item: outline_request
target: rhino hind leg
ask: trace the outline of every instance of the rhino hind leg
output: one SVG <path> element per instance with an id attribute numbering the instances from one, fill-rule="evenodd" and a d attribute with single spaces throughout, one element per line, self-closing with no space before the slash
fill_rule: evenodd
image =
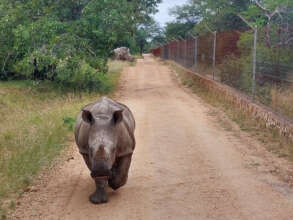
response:
<path id="1" fill-rule="evenodd" d="M 126 184 L 128 178 L 128 174 L 131 162 L 132 155 L 128 155 L 128 156 L 117 158 L 117 160 L 114 165 L 112 169 L 112 175 L 110 179 L 109 180 L 109 185 L 112 189 L 116 190 Z"/>

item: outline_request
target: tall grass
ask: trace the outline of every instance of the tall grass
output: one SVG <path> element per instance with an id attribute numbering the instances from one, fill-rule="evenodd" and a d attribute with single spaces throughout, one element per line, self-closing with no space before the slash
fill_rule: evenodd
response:
<path id="1" fill-rule="evenodd" d="M 272 102 L 271 103 L 272 108 L 275 109 L 283 114 L 287 116 L 293 120 L 293 88 L 291 87 L 289 87 L 285 89 L 272 88 L 271 91 Z"/>
<path id="2" fill-rule="evenodd" d="M 29 184 L 42 168 L 48 166 L 52 161 L 68 144 L 68 140 L 73 138 L 72 131 L 74 120 L 82 106 L 100 97 L 99 93 L 82 93 L 64 92 L 55 88 L 48 84 L 40 84 L 36 85 L 32 82 L 24 81 L 15 81 L 13 82 L 0 82 L 0 182 L 0 210 L 1 208 L 1 201 L 11 193 L 20 192 Z M 118 83 L 119 75 L 125 65 L 126 64 L 118 61 L 111 61 L 109 64 L 109 76 L 113 90 Z"/>

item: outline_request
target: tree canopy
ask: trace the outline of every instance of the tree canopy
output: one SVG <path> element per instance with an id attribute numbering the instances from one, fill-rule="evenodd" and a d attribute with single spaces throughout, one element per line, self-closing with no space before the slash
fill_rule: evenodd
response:
<path id="1" fill-rule="evenodd" d="M 209 32 L 206 27 L 207 26 L 212 30 L 216 31 L 237 30 L 242 30 L 249 29 L 249 26 L 242 20 L 241 16 L 245 17 L 253 25 L 258 25 L 258 27 L 263 27 L 272 22 L 272 21 L 282 23 L 286 22 L 292 24 L 292 14 L 293 2 L 286 0 L 216 0 L 218 1 L 210 0 L 190 0 L 185 4 L 172 8 L 170 11 L 170 15 L 175 16 L 175 20 L 173 22 L 169 22 L 166 26 L 166 36 L 174 35 L 177 32 L 179 36 L 184 36 L 183 32 L 193 31 L 199 35 L 204 35 Z"/>
<path id="2" fill-rule="evenodd" d="M 151 20 L 151 14 L 155 13 L 157 5 L 162 0 L 49 0 L 2 0 L 0 4 L 0 39 L 1 43 L 0 58 L 0 79 L 19 78 L 47 79 L 70 84 L 74 78 L 80 78 L 83 80 L 91 80 L 85 78 L 95 78 L 101 73 L 106 73 L 106 62 L 113 49 L 118 46 L 129 46 L 133 52 L 139 51 L 140 43 L 137 39 L 137 34 L 141 26 Z M 84 72 L 84 76 L 79 75 L 80 72 Z"/>

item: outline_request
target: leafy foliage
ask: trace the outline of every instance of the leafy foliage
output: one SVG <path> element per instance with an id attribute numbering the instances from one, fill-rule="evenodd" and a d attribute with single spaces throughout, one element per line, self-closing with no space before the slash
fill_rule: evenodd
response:
<path id="1" fill-rule="evenodd" d="M 166 30 L 166 37 L 169 38 L 174 38 L 181 37 L 183 38 L 188 37 L 188 32 L 192 30 L 194 26 L 194 24 L 192 23 L 180 23 L 174 22 L 176 23 L 169 22 L 171 23 L 167 23 Z"/>
<path id="2" fill-rule="evenodd" d="M 56 82 L 58 85 L 78 89 L 94 89 L 107 91 L 107 73 L 106 61 L 115 47 L 120 46 L 129 46 L 134 52 L 139 50 L 141 39 L 138 42 L 136 35 L 140 26 L 150 20 L 150 15 L 156 11 L 156 7 L 160 0 L 81 0 L 77 1 L 71 0 L 43 0 L 39 1 L 33 0 L 24 1 L 16 0 L 3 0 L 0 4 L 0 40 L 2 47 L 0 53 L 0 79 L 5 80 L 13 78 L 21 78 L 37 80 L 48 80 Z M 144 35 L 139 38 L 146 38 Z"/>

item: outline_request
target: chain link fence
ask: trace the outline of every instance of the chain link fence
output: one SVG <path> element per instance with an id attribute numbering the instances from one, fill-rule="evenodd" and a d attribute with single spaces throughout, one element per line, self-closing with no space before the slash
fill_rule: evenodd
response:
<path id="1" fill-rule="evenodd" d="M 276 111 L 293 119 L 293 38 L 291 42 L 289 32 L 293 34 L 293 29 L 287 27 L 287 31 L 281 31 L 277 26 L 269 37 L 265 28 L 256 28 L 252 30 L 221 32 L 214 32 L 205 36 L 195 37 L 190 37 L 186 39 L 173 40 L 150 51 L 156 56 L 166 60 L 171 60 L 193 71 L 234 88 L 243 93 L 251 97 L 251 99 L 271 107 Z"/>

